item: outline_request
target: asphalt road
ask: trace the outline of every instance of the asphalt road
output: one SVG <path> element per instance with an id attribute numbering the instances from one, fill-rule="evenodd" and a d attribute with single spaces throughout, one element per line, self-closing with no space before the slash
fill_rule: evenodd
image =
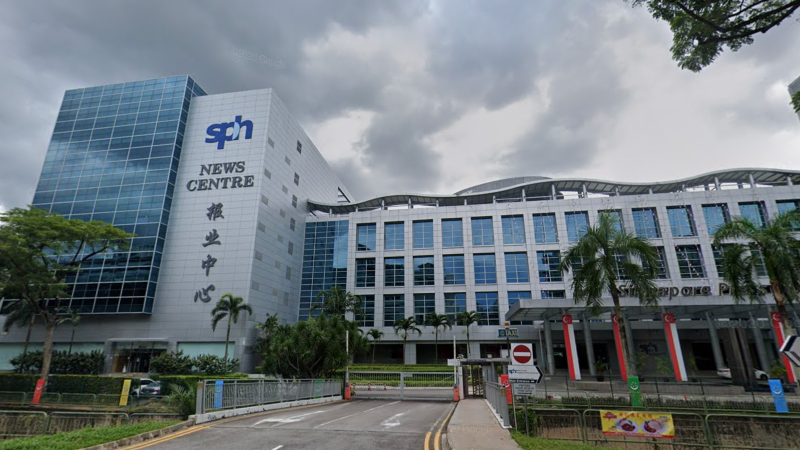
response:
<path id="1" fill-rule="evenodd" d="M 208 427 L 183 435 L 161 439 L 150 445 L 142 444 L 131 447 L 137 450 L 145 448 L 155 450 L 223 449 L 247 450 L 344 449 L 352 450 L 369 449 L 392 450 L 423 450 L 430 431 L 429 449 L 434 450 L 433 438 L 452 407 L 451 403 L 441 402 L 362 400 L 325 405 L 304 407 L 264 414 L 252 415 L 233 420 L 207 424 Z"/>

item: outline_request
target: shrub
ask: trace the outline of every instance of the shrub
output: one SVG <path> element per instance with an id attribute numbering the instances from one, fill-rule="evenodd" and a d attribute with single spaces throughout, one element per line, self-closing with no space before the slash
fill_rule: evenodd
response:
<path id="1" fill-rule="evenodd" d="M 105 360 L 104 353 L 99 350 L 86 353 L 80 352 L 69 353 L 65 351 L 53 351 L 51 362 L 51 373 L 78 374 L 98 374 L 102 372 L 104 368 Z M 10 362 L 14 367 L 15 372 L 35 374 L 40 372 L 42 363 L 43 355 L 43 351 L 33 351 L 25 354 L 21 354 L 10 360 Z"/>
<path id="2" fill-rule="evenodd" d="M 196 412 L 196 401 L 197 393 L 196 386 L 184 384 L 170 384 L 169 387 L 170 394 L 165 398 L 166 402 L 174 412 L 181 415 L 186 418 Z"/>
<path id="3" fill-rule="evenodd" d="M 124 380 L 131 378 L 119 377 L 111 377 L 92 375 L 62 375 L 54 374 L 49 377 L 47 388 L 48 392 L 71 393 L 104 394 L 120 394 Z M 0 374 L 0 385 L 3 391 L 22 392 L 33 392 L 39 375 L 21 374 Z M 138 380 L 133 379 L 132 389 L 138 386 Z"/>
<path id="4" fill-rule="evenodd" d="M 181 350 L 176 352 L 164 352 L 152 358 L 150 364 L 150 369 L 158 373 L 163 374 L 173 375 L 190 374 L 193 366 L 193 359 L 184 354 Z"/>
<path id="5" fill-rule="evenodd" d="M 199 355 L 193 359 L 193 364 L 197 371 L 209 375 L 219 375 L 231 373 L 237 369 L 239 365 L 239 360 L 237 359 L 226 361 L 221 357 L 215 355 L 205 354 L 203 355 Z"/>

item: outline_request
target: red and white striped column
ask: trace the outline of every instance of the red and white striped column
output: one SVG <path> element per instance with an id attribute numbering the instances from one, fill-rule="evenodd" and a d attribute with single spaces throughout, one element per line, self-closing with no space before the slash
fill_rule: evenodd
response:
<path id="1" fill-rule="evenodd" d="M 565 314 L 561 316 L 563 325 L 566 348 L 570 378 L 575 381 L 581 380 L 581 376 L 579 362 L 577 352 L 576 342 L 572 315 Z"/>
<path id="2" fill-rule="evenodd" d="M 781 312 L 771 312 L 770 315 L 771 322 L 773 327 L 778 348 L 782 346 L 786 338 L 786 334 L 783 325 L 783 318 Z M 781 358 L 787 373 L 787 378 L 790 383 L 796 383 L 796 378 L 793 366 L 790 360 L 786 356 L 781 354 Z"/>
<path id="3" fill-rule="evenodd" d="M 624 355 L 619 327 L 619 317 L 615 314 L 610 315 L 612 318 L 613 330 L 618 358 L 621 377 L 623 381 L 627 381 L 628 377 Z M 628 330 L 626 331 L 629 333 L 632 331 Z M 633 351 L 633 348 L 628 350 Z"/>
<path id="4" fill-rule="evenodd" d="M 687 381 L 688 379 L 678 332 L 676 321 L 674 314 L 668 313 L 662 314 L 662 319 L 665 327 L 666 337 L 668 347 L 675 375 L 677 381 L 682 382 Z"/>

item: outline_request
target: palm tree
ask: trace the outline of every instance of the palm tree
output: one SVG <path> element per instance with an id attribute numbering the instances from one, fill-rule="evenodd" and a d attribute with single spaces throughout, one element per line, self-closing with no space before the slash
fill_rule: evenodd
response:
<path id="1" fill-rule="evenodd" d="M 765 293 L 759 282 L 759 271 L 765 271 L 770 283 L 770 290 L 778 310 L 782 315 L 787 335 L 792 333 L 791 321 L 786 313 L 786 304 L 795 304 L 800 296 L 800 243 L 792 234 L 800 222 L 800 210 L 793 210 L 778 215 L 763 226 L 756 224 L 744 217 L 737 217 L 718 228 L 714 234 L 713 244 L 722 251 L 722 277 L 729 286 L 731 295 L 736 303 L 743 301 L 759 302 Z"/>
<path id="2" fill-rule="evenodd" d="M 427 325 L 434 326 L 435 342 L 435 362 L 438 363 L 438 331 L 441 326 L 443 330 L 452 328 L 452 324 L 450 324 L 448 316 L 444 314 L 440 314 L 433 312 L 426 317 Z"/>
<path id="3" fill-rule="evenodd" d="M 372 328 L 367 332 L 367 336 L 372 338 L 372 345 L 373 349 L 372 356 L 372 364 L 374 364 L 375 355 L 375 351 L 377 346 L 376 344 L 384 335 L 384 333 L 376 328 Z"/>
<path id="4" fill-rule="evenodd" d="M 32 330 L 36 316 L 36 312 L 28 301 L 18 301 L 13 304 L 9 310 L 2 330 L 7 333 L 14 325 L 21 326 L 27 326 L 27 332 L 22 354 L 25 355 L 29 344 Z"/>
<path id="5" fill-rule="evenodd" d="M 339 315 L 343 316 L 348 312 L 352 312 L 356 317 L 361 314 L 361 305 L 362 301 L 360 297 L 342 289 L 338 286 L 334 286 L 329 289 L 321 291 L 317 294 L 317 299 L 321 299 L 321 302 L 312 306 L 311 311 L 321 309 L 322 313 L 330 316 L 335 315 Z"/>
<path id="6" fill-rule="evenodd" d="M 69 312 L 69 316 L 68 320 L 69 320 L 72 326 L 72 330 L 70 344 L 68 354 L 71 354 L 72 347 L 73 347 L 75 332 L 81 318 L 78 310 L 71 309 Z"/>
<path id="7" fill-rule="evenodd" d="M 572 272 L 571 290 L 576 304 L 583 303 L 594 316 L 602 311 L 604 296 L 610 294 L 617 317 L 622 317 L 619 286 L 624 283 L 637 296 L 642 306 L 658 307 L 658 289 L 654 281 L 659 260 L 657 250 L 649 242 L 626 231 L 620 226 L 616 216 L 604 213 L 600 213 L 596 226 L 587 228 L 584 235 L 566 252 L 561 261 L 559 268 L 562 273 Z M 627 332 L 624 320 L 619 322 L 620 341 L 623 352 L 623 362 L 627 374 L 635 374 L 631 369 L 630 350 L 627 344 Z"/>
<path id="8" fill-rule="evenodd" d="M 212 331 L 215 331 L 217 324 L 226 317 L 228 318 L 227 325 L 227 331 L 225 345 L 224 361 L 227 363 L 228 359 L 228 344 L 230 340 L 230 335 L 231 323 L 238 323 L 239 314 L 246 311 L 251 316 L 253 313 L 251 306 L 244 303 L 243 297 L 235 297 L 230 292 L 221 297 L 214 308 L 211 312 L 212 318 Z"/>
<path id="9" fill-rule="evenodd" d="M 414 317 L 411 316 L 406 318 L 400 319 L 397 320 L 394 325 L 394 329 L 397 335 L 399 335 L 401 330 L 403 331 L 403 361 L 405 364 L 405 345 L 408 335 L 409 331 L 413 331 L 417 332 L 421 337 L 422 331 L 417 327 L 418 323 Z"/>
<path id="10" fill-rule="evenodd" d="M 469 358 L 471 353 L 470 336 L 470 327 L 472 324 L 479 323 L 481 319 L 480 315 L 475 311 L 462 311 L 457 314 L 456 318 L 456 322 L 458 325 L 465 326 L 467 338 L 467 355 Z"/>

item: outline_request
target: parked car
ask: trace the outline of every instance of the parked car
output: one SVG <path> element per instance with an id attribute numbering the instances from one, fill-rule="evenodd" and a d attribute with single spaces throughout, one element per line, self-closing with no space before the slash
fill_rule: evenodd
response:
<path id="1" fill-rule="evenodd" d="M 717 370 L 717 375 L 723 378 L 730 379 L 732 378 L 731 371 L 729 368 L 725 368 Z M 766 372 L 756 369 L 755 368 L 754 373 L 756 379 L 763 380 L 765 381 L 769 379 L 769 375 Z"/>
<path id="2" fill-rule="evenodd" d="M 140 396 L 140 389 L 154 382 L 154 380 L 147 378 L 141 378 L 139 381 L 139 387 L 136 388 L 132 390 L 132 394 L 136 396 Z"/>
<path id="3" fill-rule="evenodd" d="M 140 388 L 140 396 L 155 396 L 162 395 L 163 389 L 162 383 L 159 381 L 152 381 L 152 382 Z"/>

